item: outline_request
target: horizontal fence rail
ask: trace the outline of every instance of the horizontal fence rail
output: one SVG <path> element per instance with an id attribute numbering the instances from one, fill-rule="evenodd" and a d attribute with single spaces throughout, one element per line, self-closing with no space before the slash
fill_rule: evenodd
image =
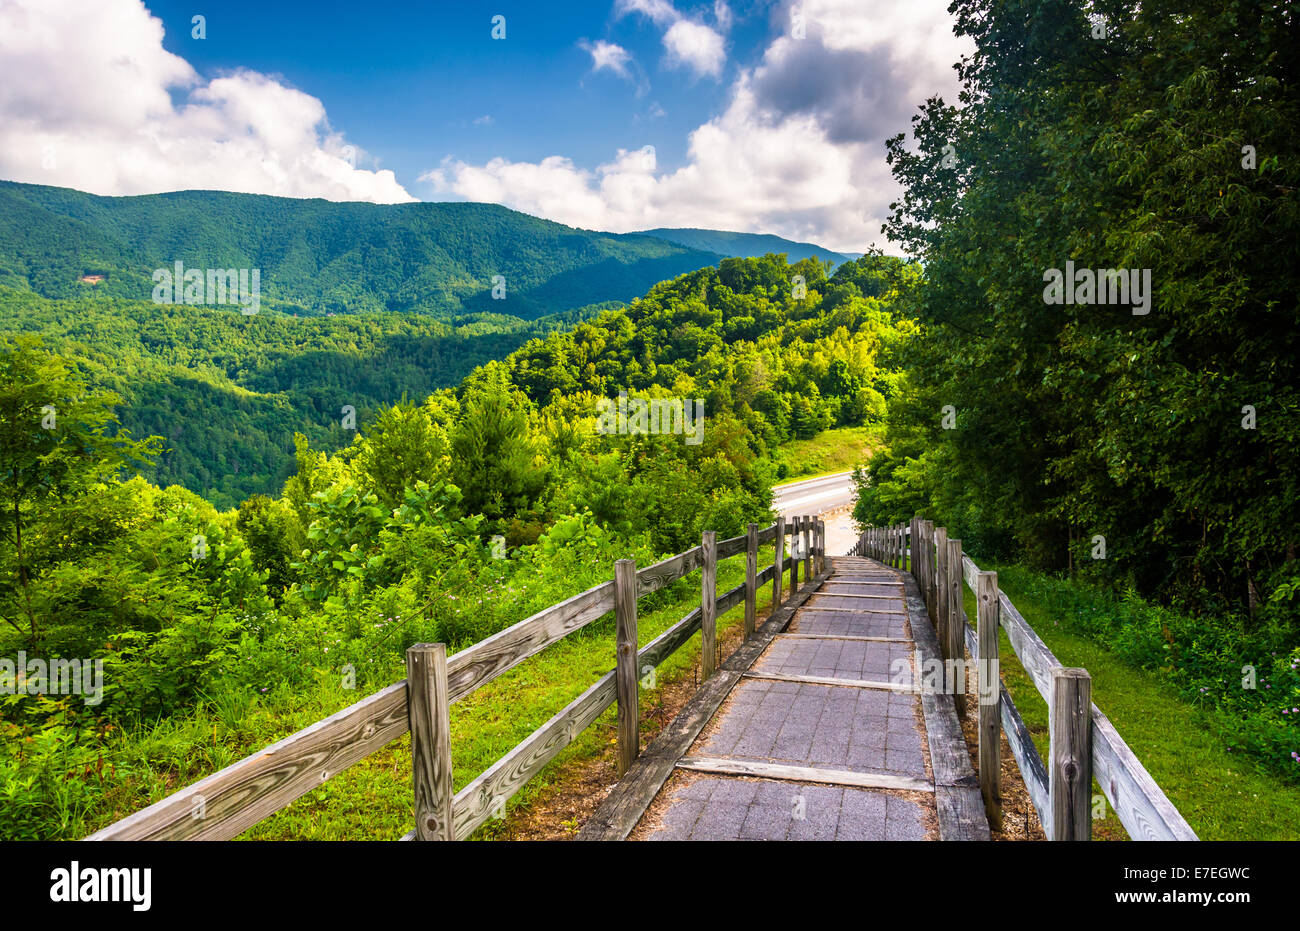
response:
<path id="1" fill-rule="evenodd" d="M 1091 785 L 1093 776 L 1130 837 L 1136 840 L 1197 840 L 1197 836 L 1090 697 L 1091 685 L 1086 670 L 1065 668 L 1006 596 L 998 590 L 996 572 L 983 572 L 961 549 L 961 541 L 949 538 L 947 531 L 918 516 L 907 524 L 867 528 L 859 537 L 850 555 L 870 557 L 913 574 L 937 631 L 945 663 L 963 663 L 968 655 L 979 675 L 995 675 L 998 667 L 998 630 L 1004 630 L 1015 654 L 1049 708 L 1050 761 L 1041 758 L 1020 713 L 999 676 L 996 699 L 979 702 L 979 778 L 991 824 L 1001 823 L 998 750 L 1001 731 L 1005 730 L 1010 748 L 1048 839 L 1088 839 L 1091 835 Z M 976 595 L 978 627 L 969 626 L 962 605 L 962 584 Z M 945 686 L 968 693 L 962 678 L 945 680 Z M 963 710 L 960 693 L 956 695 L 959 712 Z M 994 691 L 981 682 L 981 693 Z"/>
<path id="2" fill-rule="evenodd" d="M 503 814 L 505 803 L 612 705 L 620 705 L 620 759 L 629 761 L 637 755 L 637 681 L 644 672 L 658 666 L 699 631 L 714 643 L 713 619 L 744 602 L 746 606 L 745 638 L 753 634 L 754 599 L 759 585 L 773 583 L 773 612 L 782 604 L 783 575 L 790 570 L 790 595 L 797 593 L 799 565 L 824 566 L 824 524 L 818 517 L 778 518 L 765 529 L 750 523 L 748 533 L 715 543 L 712 531 L 705 531 L 701 545 L 637 570 L 631 560 L 614 578 L 547 608 L 449 657 L 442 644 L 418 644 L 407 650 L 409 676 L 89 836 L 87 840 L 229 840 L 405 734 L 411 732 L 417 827 L 401 839 L 463 839 L 491 818 Z M 447 712 L 449 705 L 470 695 L 515 666 L 613 611 L 618 625 L 615 667 L 453 796 Z M 640 597 L 663 589 L 697 569 L 702 570 L 701 605 L 640 649 L 636 649 L 636 604 Z M 720 595 L 714 592 L 717 561 L 744 553 L 747 557 L 746 581 Z M 758 572 L 759 546 L 773 543 L 772 562 Z M 711 655 L 702 664 L 710 671 L 717 666 Z M 414 674 L 419 688 L 409 687 Z"/>

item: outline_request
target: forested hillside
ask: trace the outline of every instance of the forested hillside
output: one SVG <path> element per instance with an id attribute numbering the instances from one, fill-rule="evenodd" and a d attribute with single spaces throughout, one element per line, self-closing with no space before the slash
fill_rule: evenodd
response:
<path id="1" fill-rule="evenodd" d="M 259 268 L 263 309 L 303 315 L 391 311 L 452 315 L 477 311 L 531 319 L 609 300 L 628 301 L 662 279 L 718 262 L 719 256 L 649 236 L 608 234 L 576 229 L 494 205 L 474 203 L 421 203 L 381 205 L 208 191 L 191 191 L 130 197 L 101 197 L 63 188 L 0 181 L 0 284 L 60 299 L 88 294 L 148 301 L 154 290 L 153 271 L 182 262 L 185 268 Z M 492 299 L 493 276 L 504 278 L 504 299 Z M 92 285 L 81 278 L 103 277 Z"/>
<path id="2" fill-rule="evenodd" d="M 631 555 L 646 562 L 694 544 L 705 527 L 725 536 L 770 516 L 773 448 L 786 437 L 811 435 L 832 424 L 878 423 L 897 384 L 896 349 L 914 330 L 890 309 L 915 282 L 916 270 L 897 260 L 869 255 L 827 278 L 821 263 L 771 257 L 731 260 L 663 282 L 628 308 L 614 309 L 475 369 L 456 387 L 379 410 L 347 447 L 332 455 L 297 436 L 296 471 L 279 494 L 253 496 L 227 512 L 181 487 L 162 489 L 134 475 L 159 454 L 159 441 L 127 437 L 114 422 L 130 405 L 85 380 L 94 359 L 56 356 L 34 335 L 6 336 L 0 350 L 0 651 L 102 659 L 107 684 L 101 704 L 22 693 L 6 697 L 0 773 L 0 836 L 75 836 L 166 791 L 176 770 L 187 780 L 215 767 L 211 731 L 190 725 L 218 713 L 238 745 L 243 722 L 310 707 L 317 717 L 403 676 L 403 649 L 422 640 L 463 646 L 608 577 L 614 559 Z M 688 444 L 680 434 L 605 434 L 596 430 L 596 401 L 622 391 L 641 397 L 672 396 L 705 403 L 703 442 Z M 211 345 L 196 318 L 161 318 L 155 328 L 128 317 L 113 332 L 141 329 L 160 360 L 208 365 L 217 381 L 236 365 L 223 353 L 231 320 L 213 317 Z M 249 330 L 240 349 L 254 376 L 296 337 L 278 321 L 235 319 Z M 357 319 L 348 334 L 359 344 L 382 342 L 382 325 Z M 168 327 L 195 327 L 194 338 L 169 349 Z M 188 424 L 214 420 L 196 394 Z"/>
<path id="3" fill-rule="evenodd" d="M 344 406 L 354 407 L 356 425 L 364 427 L 378 407 L 406 396 L 417 399 L 457 382 L 477 365 L 503 357 L 526 340 L 618 304 L 612 302 L 530 322 L 488 314 L 446 318 L 394 313 L 295 318 L 278 314 L 241 315 L 234 309 L 84 297 L 59 301 L 0 287 L 3 332 L 41 335 L 48 349 L 62 356 L 96 387 L 115 392 L 123 400 L 116 410 L 120 424 L 134 436 L 162 436 L 164 448 L 144 474 L 159 485 L 180 484 L 226 509 L 254 494 L 276 494 L 293 469 L 293 434 L 302 433 L 318 448 L 333 450 L 349 443 L 356 433 L 344 425 Z"/>

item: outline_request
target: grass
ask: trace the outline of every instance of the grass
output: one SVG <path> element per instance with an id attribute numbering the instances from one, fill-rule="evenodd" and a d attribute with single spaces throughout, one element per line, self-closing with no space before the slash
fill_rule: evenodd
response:
<path id="1" fill-rule="evenodd" d="M 1300 792 L 1229 749 L 1209 725 L 1203 712 L 1179 698 L 1168 684 L 1156 676 L 1129 665 L 1098 644 L 1067 629 L 1068 619 L 1058 606 L 1000 575 L 1001 588 L 1062 664 L 1086 668 L 1092 677 L 1093 701 L 1105 713 L 1144 766 L 1202 840 L 1300 840 Z M 1043 758 L 1047 759 L 1049 742 L 1047 705 L 1017 660 L 1004 633 L 1000 637 L 1000 668 L 1007 686 Z M 1125 839 L 1127 834 L 1107 802 L 1105 818 L 1094 819 L 1094 836 L 1104 839 Z M 968 619 L 977 616 L 973 594 L 963 586 Z M 1094 784 L 1094 799 L 1101 793 Z"/>
<path id="2" fill-rule="evenodd" d="M 340 689 L 331 677 L 312 695 L 269 695 L 232 706 L 203 705 L 183 719 L 174 718 L 124 738 L 116 756 L 134 775 L 109 788 L 84 823 L 70 824 L 67 836 L 79 836 L 104 826 L 360 699 L 361 695 Z M 568 636 L 451 707 L 453 783 L 458 791 L 594 683 L 614 666 L 614 629 L 612 615 Z M 243 833 L 242 840 L 395 840 L 411 829 L 413 804 L 409 734 L 381 749 Z M 615 741 L 616 710 L 612 707 L 507 803 L 507 812 L 534 799 L 566 764 L 607 754 Z M 643 647 L 699 604 L 699 571 L 639 601 L 638 642 Z M 656 669 L 656 687 L 693 674 L 701 652 L 698 632 Z M 719 562 L 717 589 L 721 594 L 744 580 L 744 554 Z M 658 702 L 656 689 L 641 689 L 642 722 L 655 721 Z M 718 634 L 743 621 L 743 604 L 718 617 Z M 490 821 L 472 837 L 488 840 L 497 835 L 499 822 Z M 771 584 L 759 587 L 757 606 L 770 604 Z M 643 741 L 655 728 L 643 727 Z"/>
<path id="3" fill-rule="evenodd" d="M 808 440 L 793 440 L 781 446 L 776 458 L 777 463 L 786 465 L 787 472 L 782 481 L 787 482 L 843 472 L 865 463 L 880 442 L 880 428 L 869 426 L 838 428 L 827 430 Z"/>

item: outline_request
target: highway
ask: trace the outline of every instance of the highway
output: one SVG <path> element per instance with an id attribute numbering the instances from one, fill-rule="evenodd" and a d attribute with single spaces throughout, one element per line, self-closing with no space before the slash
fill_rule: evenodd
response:
<path id="1" fill-rule="evenodd" d="M 851 510 L 856 494 L 849 471 L 795 482 L 774 487 L 773 509 L 786 518 L 805 514 L 822 516 L 826 524 L 826 551 L 829 556 L 846 554 L 856 540 L 851 517 Z"/>

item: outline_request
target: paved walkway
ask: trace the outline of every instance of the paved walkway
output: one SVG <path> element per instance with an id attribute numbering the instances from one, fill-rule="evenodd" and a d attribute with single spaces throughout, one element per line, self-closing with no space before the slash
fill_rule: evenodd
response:
<path id="1" fill-rule="evenodd" d="M 890 682 L 896 660 L 911 660 L 915 646 L 905 575 L 872 559 L 833 556 L 829 576 L 747 670 L 676 766 L 633 832 L 630 839 L 671 840 L 904 840 L 947 839 L 929 758 L 934 736 L 927 730 L 927 716 L 937 715 L 937 706 L 908 687 Z M 922 615 L 922 648 L 931 646 L 934 635 Z M 966 756 L 963 745 L 938 749 L 946 758 Z M 955 719 L 934 729 L 950 742 Z"/>

